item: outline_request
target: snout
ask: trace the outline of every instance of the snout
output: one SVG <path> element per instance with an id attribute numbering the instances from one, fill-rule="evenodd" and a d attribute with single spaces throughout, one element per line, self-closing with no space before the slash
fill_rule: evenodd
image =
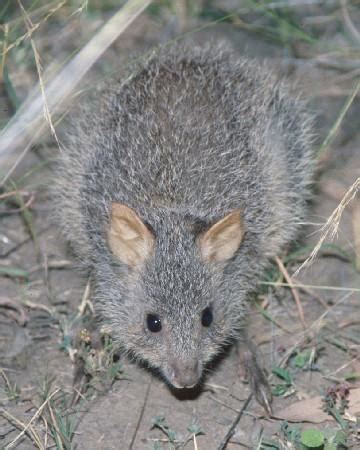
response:
<path id="1" fill-rule="evenodd" d="M 185 361 L 187 362 L 179 361 L 174 361 L 169 368 L 166 374 L 169 382 L 175 387 L 180 389 L 183 388 L 192 388 L 198 384 L 202 374 L 202 365 L 200 361 L 196 359 L 197 360 Z"/>

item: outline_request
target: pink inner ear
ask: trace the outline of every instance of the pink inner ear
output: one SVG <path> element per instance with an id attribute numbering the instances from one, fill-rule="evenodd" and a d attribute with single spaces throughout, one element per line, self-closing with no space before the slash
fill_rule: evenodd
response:
<path id="1" fill-rule="evenodd" d="M 204 260 L 211 262 L 218 262 L 225 261 L 233 257 L 240 245 L 244 234 L 244 227 L 239 210 L 236 210 L 226 216 L 215 224 L 207 231 L 200 236 L 199 243 L 201 254 Z"/>
<path id="2" fill-rule="evenodd" d="M 113 254 L 126 264 L 133 267 L 141 265 L 152 252 L 154 244 L 154 236 L 145 225 L 133 210 L 125 205 L 114 202 L 112 203 L 111 214 L 110 227 L 108 231 L 108 244 Z"/>

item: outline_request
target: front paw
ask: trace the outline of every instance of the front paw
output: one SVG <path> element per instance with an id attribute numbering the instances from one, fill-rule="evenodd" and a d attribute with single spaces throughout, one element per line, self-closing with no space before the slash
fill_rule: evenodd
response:
<path id="1" fill-rule="evenodd" d="M 272 414 L 271 401 L 272 403 L 272 395 L 270 386 L 268 382 L 267 377 L 263 369 L 258 366 L 255 370 L 253 370 L 248 373 L 248 377 L 251 389 L 257 401 L 265 410 L 267 414 L 271 416 Z"/>
<path id="2" fill-rule="evenodd" d="M 249 345 L 245 349 L 243 345 L 238 347 L 240 359 L 239 364 L 239 374 L 241 379 L 245 379 L 250 385 L 252 391 L 257 401 L 265 410 L 268 415 L 272 414 L 271 404 L 272 400 L 272 395 L 270 386 L 267 379 L 267 375 L 259 363 L 255 349 Z"/>

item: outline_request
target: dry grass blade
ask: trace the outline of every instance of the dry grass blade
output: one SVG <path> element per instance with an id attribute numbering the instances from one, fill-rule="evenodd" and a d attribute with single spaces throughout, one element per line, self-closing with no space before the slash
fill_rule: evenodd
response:
<path id="1" fill-rule="evenodd" d="M 49 20 L 51 16 L 55 14 L 58 10 L 62 8 L 66 2 L 66 0 L 65 0 L 56 5 L 56 7 L 49 10 L 49 11 L 46 15 L 41 21 L 29 28 L 25 34 L 16 39 L 16 41 L 4 48 L 0 55 L 0 56 L 5 57 L 9 52 L 11 50 L 16 47 L 17 47 L 24 41 L 29 38 L 45 23 Z M 4 26 L 9 26 L 9 23 Z"/>
<path id="2" fill-rule="evenodd" d="M 324 285 L 320 285 L 298 284 L 292 284 L 293 287 L 299 288 L 303 288 L 325 290 L 334 291 L 355 292 L 360 292 L 360 288 L 352 287 L 330 286 Z M 265 282 L 261 282 L 258 284 L 265 285 L 279 287 L 289 287 L 291 286 L 287 283 L 275 282 L 267 282 L 263 281 Z"/>
<path id="3" fill-rule="evenodd" d="M 61 2 L 53 8 L 52 7 L 42 20 L 34 25 L 27 29 L 27 32 L 18 38 L 12 43 L 6 47 L 4 47 L 2 52 L 0 55 L 1 56 L 5 57 L 9 51 L 10 51 L 14 48 L 19 46 L 22 42 L 29 38 L 31 38 L 34 33 L 45 23 L 59 10 L 63 7 L 67 0 L 64 0 Z M 8 27 L 9 25 L 8 23 L 3 26 Z"/>
<path id="4" fill-rule="evenodd" d="M 58 436 L 57 443 L 59 450 L 63 450 L 64 448 L 62 441 L 63 437 L 63 436 L 60 430 L 52 408 L 50 403 L 49 402 L 48 408 L 50 415 L 52 423 L 52 424 L 57 435 Z"/>
<path id="5" fill-rule="evenodd" d="M 303 309 L 300 298 L 299 294 L 296 288 L 294 287 L 293 282 L 286 268 L 281 260 L 277 257 L 275 259 L 278 266 L 285 279 L 289 285 L 295 301 L 298 311 L 300 319 L 304 328 L 306 328 L 306 326 Z"/>
<path id="6" fill-rule="evenodd" d="M 26 191 L 14 190 L 10 192 L 6 192 L 2 194 L 0 194 L 0 200 L 3 200 L 13 196 L 21 195 L 22 196 L 28 196 L 29 194 L 30 193 Z"/>
<path id="7" fill-rule="evenodd" d="M 28 436 L 33 440 L 39 450 L 45 450 L 46 447 L 41 443 L 41 440 L 38 434 L 32 426 L 27 426 L 22 422 L 18 419 L 8 412 L 4 410 L 0 411 L 9 421 L 14 423 L 19 429 L 23 429 Z M 6 446 L 5 449 L 10 448 L 10 447 Z"/>
<path id="8" fill-rule="evenodd" d="M 353 102 L 359 91 L 360 87 L 360 81 L 357 81 L 354 88 L 352 92 L 346 101 L 339 114 L 335 122 L 331 128 L 327 136 L 324 141 L 319 148 L 318 155 L 321 156 L 328 146 L 332 143 L 343 120 L 346 114 Z"/>
<path id="9" fill-rule="evenodd" d="M 326 309 L 328 309 L 328 306 L 325 300 L 319 295 L 311 289 L 310 290 L 308 286 L 302 285 L 300 289 L 315 299 Z M 293 286 L 295 282 L 295 284 L 300 285 L 301 283 L 296 280 L 293 277 Z"/>
<path id="10" fill-rule="evenodd" d="M 42 75 L 43 70 L 42 68 L 40 56 L 34 41 L 32 38 L 30 33 L 34 26 L 31 20 L 21 2 L 21 0 L 17 0 L 24 19 L 25 24 L 29 33 L 30 39 L 31 44 L 34 55 L 35 63 L 38 75 L 40 88 L 43 102 L 43 111 L 45 119 L 49 126 L 52 134 L 58 145 L 60 148 L 60 144 L 55 131 L 54 125 L 53 125 L 46 95 L 44 81 Z"/>
<path id="11" fill-rule="evenodd" d="M 78 308 L 78 314 L 79 316 L 83 316 L 87 307 L 92 311 L 90 312 L 94 312 L 93 306 L 90 300 L 90 278 L 87 282 L 82 299 Z"/>
<path id="12" fill-rule="evenodd" d="M 360 34 L 351 19 L 350 16 L 347 6 L 347 0 L 340 0 L 341 7 L 344 23 L 356 42 L 356 43 L 360 44 Z"/>
<path id="13" fill-rule="evenodd" d="M 8 299 L 4 297 L 0 296 L 0 307 L 4 307 L 12 309 L 18 312 L 19 317 L 15 315 L 10 315 L 22 326 L 24 326 L 29 319 L 23 307 L 17 300 L 13 299 Z"/>
<path id="14" fill-rule="evenodd" d="M 43 410 L 48 403 L 55 394 L 59 392 L 60 389 L 55 389 L 55 391 L 51 393 L 41 405 L 37 411 L 28 423 L 20 433 L 5 447 L 5 450 L 7 450 L 11 448 L 13 448 L 16 443 L 27 431 L 31 425 L 35 420 L 37 418 L 40 416 Z"/>
<path id="15" fill-rule="evenodd" d="M 356 257 L 356 261 L 355 262 L 357 270 L 360 271 L 360 202 L 358 201 L 359 202 L 355 202 L 355 207 L 353 208 L 352 217 L 352 221 L 354 240 L 354 245 Z"/>
<path id="16" fill-rule="evenodd" d="M 60 72 L 44 89 L 48 100 L 48 110 L 52 115 L 56 110 L 69 96 L 84 75 L 103 53 L 115 40 L 145 9 L 151 2 L 151 0 L 129 0 L 96 34 L 88 43 Z M 42 113 L 44 106 L 43 96 L 38 86 L 31 94 L 5 128 L 0 135 L 0 166 L 8 169 L 0 184 L 4 184 L 9 178 L 22 158 L 30 147 L 28 144 L 23 150 L 26 137 L 29 129 L 36 130 L 37 136 L 44 127 Z M 15 151 L 21 149 L 22 153 L 17 158 L 11 157 Z M 47 79 L 46 72 L 43 79 Z"/>
<path id="17" fill-rule="evenodd" d="M 347 205 L 353 200 L 357 193 L 360 187 L 360 177 L 356 179 L 356 180 L 348 190 L 337 207 L 330 216 L 324 225 L 320 230 L 322 234 L 317 244 L 314 249 L 310 255 L 300 266 L 293 275 L 295 276 L 302 270 L 307 266 L 312 263 L 320 249 L 325 240 L 329 237 L 333 239 L 337 233 L 342 214 Z"/>
<path id="18" fill-rule="evenodd" d="M 3 51 L 1 55 L 2 56 L 1 60 L 0 71 L 0 83 L 2 83 L 4 79 L 4 75 L 6 59 L 7 41 L 8 40 L 9 28 L 8 24 L 6 24 L 4 25 L 3 34 Z"/>

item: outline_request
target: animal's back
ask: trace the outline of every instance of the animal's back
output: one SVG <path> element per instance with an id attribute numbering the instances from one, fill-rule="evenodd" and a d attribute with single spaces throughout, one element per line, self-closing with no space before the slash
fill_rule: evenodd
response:
<path id="1" fill-rule="evenodd" d="M 160 372 L 175 387 L 192 387 L 201 380 L 204 367 L 221 349 L 223 345 L 236 339 L 245 343 L 244 363 L 250 372 L 250 383 L 258 400 L 269 411 L 271 394 L 265 375 L 258 363 L 254 346 L 247 339 L 244 324 L 249 293 L 256 287 L 258 276 L 270 257 L 276 255 L 284 244 L 294 237 L 304 213 L 313 167 L 308 126 L 309 119 L 302 102 L 293 99 L 284 85 L 276 80 L 265 67 L 236 57 L 225 48 L 196 48 L 173 46 L 156 53 L 123 82 L 114 82 L 100 100 L 78 119 L 59 166 L 59 217 L 62 221 L 65 234 L 92 275 L 91 281 L 94 304 L 116 343 Z"/>
<path id="2" fill-rule="evenodd" d="M 239 59 L 225 48 L 194 48 L 174 46 L 156 53 L 125 81 L 114 83 L 103 96 L 98 108 L 86 114 L 74 134 L 65 157 L 61 186 L 67 186 L 62 195 L 62 214 L 67 235 L 80 255 L 85 257 L 104 235 L 104 224 L 108 219 L 110 201 L 126 204 L 138 212 L 145 222 L 152 224 L 154 215 L 174 215 L 182 219 L 209 223 L 235 209 L 241 209 L 248 237 L 253 253 L 272 257 L 283 244 L 293 237 L 304 211 L 312 169 L 307 116 L 302 103 L 289 97 L 287 89 L 263 67 L 254 62 Z"/>

